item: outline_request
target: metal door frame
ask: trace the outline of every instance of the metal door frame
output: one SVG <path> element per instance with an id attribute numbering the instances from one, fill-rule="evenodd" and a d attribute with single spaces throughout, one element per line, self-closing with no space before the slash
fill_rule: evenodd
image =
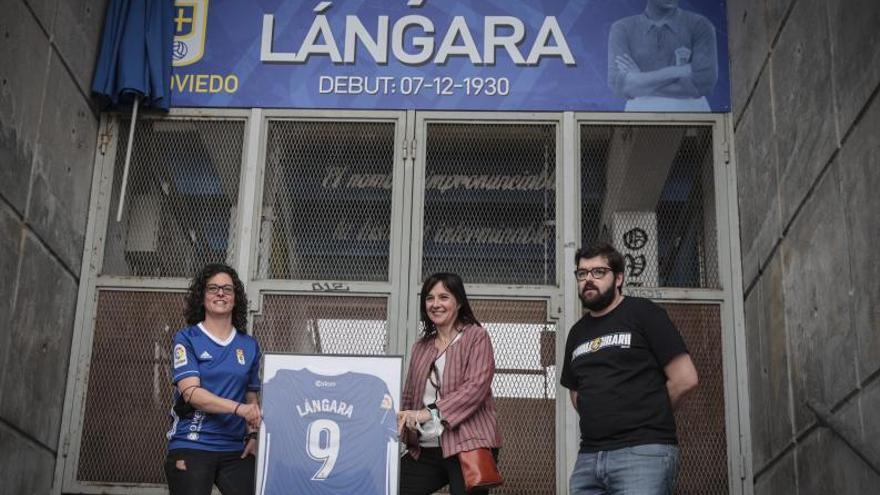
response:
<path id="1" fill-rule="evenodd" d="M 77 305 L 67 378 L 54 479 L 50 493 L 73 492 L 87 494 L 164 494 L 168 489 L 154 484 L 82 482 L 76 479 L 82 443 L 82 433 L 99 293 L 103 290 L 126 291 L 183 292 L 188 288 L 189 279 L 177 277 L 133 277 L 101 274 L 108 227 L 111 221 L 111 210 L 116 158 L 119 149 L 118 138 L 128 131 L 121 128 L 120 121 L 128 115 L 106 112 L 102 117 L 98 133 L 90 203 Z M 244 122 L 237 213 L 239 223 L 249 208 L 241 192 L 246 184 L 245 176 L 252 145 L 249 138 L 253 130 L 253 114 L 259 110 L 216 109 L 173 109 L 161 120 L 217 120 L 226 121 L 235 120 Z M 236 248 L 234 260 L 230 260 L 230 265 L 240 271 L 241 254 Z M 141 120 L 152 119 L 142 115 Z"/>
<path id="2" fill-rule="evenodd" d="M 403 331 L 400 325 L 401 297 L 400 279 L 405 257 L 403 230 L 405 159 L 404 141 L 406 130 L 406 113 L 402 111 L 375 111 L 371 112 L 355 111 L 301 110 L 261 110 L 259 129 L 257 159 L 253 172 L 254 187 L 250 223 L 253 227 L 248 240 L 247 252 L 251 264 L 248 271 L 251 316 L 262 314 L 263 295 L 315 295 L 335 297 L 354 296 L 387 298 L 387 310 L 388 354 L 405 354 Z M 361 282 L 357 281 L 263 279 L 256 277 L 260 254 L 260 228 L 263 212 L 263 190 L 266 172 L 266 151 L 269 122 L 282 120 L 308 122 L 382 122 L 394 124 L 393 177 L 388 266 L 388 280 L 379 282 Z"/>
<path id="3" fill-rule="evenodd" d="M 751 495 L 753 477 L 740 250 L 735 161 L 731 144 L 733 135 L 731 114 L 650 114 L 547 112 L 488 112 L 273 110 L 256 109 L 172 109 L 166 118 L 240 120 L 245 122 L 234 257 L 230 262 L 241 274 L 252 300 L 251 317 L 261 309 L 261 293 L 316 294 L 310 281 L 255 280 L 265 164 L 266 130 L 270 119 L 337 121 L 392 121 L 396 123 L 388 282 L 348 282 L 350 295 L 388 297 L 389 353 L 407 354 L 418 329 L 417 292 L 421 283 L 422 227 L 424 207 L 425 140 L 428 123 L 509 124 L 548 123 L 556 124 L 556 286 L 467 285 L 473 298 L 531 299 L 548 301 L 548 318 L 557 324 L 556 369 L 560 369 L 567 331 L 581 315 L 572 271 L 566 269 L 580 242 L 580 126 L 585 124 L 608 125 L 712 125 L 718 267 L 721 290 L 658 288 L 651 297 L 662 302 L 719 303 L 721 311 L 729 493 Z M 78 297 L 52 492 L 165 494 L 165 487 L 149 484 L 87 483 L 76 481 L 99 290 L 103 289 L 149 291 L 185 291 L 189 280 L 182 278 L 148 278 L 99 275 L 104 255 L 105 239 L 110 219 L 117 141 L 122 131 L 118 114 L 103 114 L 99 130 Z M 577 418 L 567 399 L 567 391 L 557 384 L 556 419 L 556 492 L 567 493 L 568 477 L 577 453 Z"/>
<path id="4" fill-rule="evenodd" d="M 532 300 L 546 301 L 547 307 L 547 320 L 557 323 L 557 339 L 568 332 L 560 320 L 563 313 L 559 288 L 563 270 L 561 218 L 565 197 L 562 192 L 564 163 L 563 158 L 563 134 L 562 113 L 514 112 L 459 112 L 425 111 L 415 113 L 413 135 L 416 151 L 414 156 L 411 204 L 409 209 L 412 213 L 410 238 L 411 242 L 407 299 L 407 343 L 410 348 L 418 338 L 420 313 L 418 293 L 422 283 L 423 234 L 425 199 L 427 135 L 429 125 L 433 123 L 458 123 L 476 126 L 506 124 L 514 125 L 549 124 L 555 126 L 555 178 L 556 182 L 555 207 L 555 254 L 556 258 L 555 284 L 546 286 L 532 285 L 468 283 L 466 288 L 471 299 Z M 560 440 L 566 436 L 562 420 L 567 401 L 560 401 L 560 387 L 557 382 L 556 389 L 556 485 L 558 494 L 561 487 L 567 487 L 568 473 L 565 463 L 559 462 L 562 453 Z M 557 370 L 561 358 L 557 347 Z"/>
<path id="5" fill-rule="evenodd" d="M 658 302 L 720 305 L 726 435 L 729 491 L 730 495 L 749 495 L 753 493 L 750 419 L 740 251 L 739 244 L 739 226 L 735 164 L 732 155 L 733 129 L 730 114 L 647 114 L 566 112 L 565 122 L 568 141 L 566 163 L 573 164 L 565 169 L 564 194 L 573 200 L 566 203 L 567 213 L 564 217 L 564 242 L 566 259 L 573 259 L 581 238 L 581 205 L 580 129 L 582 125 L 657 126 L 710 126 L 712 130 L 712 160 L 714 184 L 717 252 L 720 289 L 668 288 L 663 287 L 632 291 Z M 580 316 L 580 305 L 575 291 L 569 289 L 565 294 L 565 319 L 569 328 Z M 566 446 L 568 469 L 573 467 L 578 448 L 576 442 L 569 442 Z M 572 408 L 567 408 L 566 425 L 573 431 L 577 431 L 577 416 Z M 576 287 L 573 271 L 565 271 L 564 287 Z"/>

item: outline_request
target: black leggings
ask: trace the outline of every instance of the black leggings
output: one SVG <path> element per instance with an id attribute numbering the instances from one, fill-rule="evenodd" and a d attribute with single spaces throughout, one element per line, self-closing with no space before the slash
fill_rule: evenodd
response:
<path id="1" fill-rule="evenodd" d="M 223 495 L 253 495 L 255 491 L 255 457 L 250 455 L 243 459 L 240 458 L 242 452 L 217 452 L 189 449 L 176 449 L 168 452 L 165 464 L 165 469 L 170 495 L 210 495 L 214 484 Z"/>
<path id="2" fill-rule="evenodd" d="M 466 492 L 460 464 L 457 455 L 443 459 L 441 448 L 422 448 L 420 457 L 416 461 L 408 452 L 402 457 L 400 468 L 401 474 L 399 495 L 425 495 L 433 493 L 448 484 L 450 495 L 463 495 L 467 493 L 487 493 L 489 490 L 474 490 L 470 492 Z M 491 449 L 497 463 L 498 449 Z"/>

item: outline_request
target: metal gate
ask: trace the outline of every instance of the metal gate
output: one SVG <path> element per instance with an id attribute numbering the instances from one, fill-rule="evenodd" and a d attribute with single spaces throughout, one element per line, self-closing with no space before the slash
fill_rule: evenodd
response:
<path id="1" fill-rule="evenodd" d="M 412 247 L 409 286 L 413 296 L 427 276 L 436 271 L 451 271 L 462 275 L 477 318 L 489 331 L 495 352 L 496 372 L 493 387 L 504 444 L 499 455 L 499 468 L 505 476 L 505 484 L 493 493 L 555 493 L 557 487 L 556 354 L 557 316 L 553 302 L 557 298 L 559 273 L 557 231 L 559 151 L 561 130 L 559 121 L 532 115 L 505 115 L 499 119 L 466 120 L 459 114 L 433 114 L 416 116 L 414 137 L 416 145 L 411 231 Z M 409 298 L 409 342 L 418 338 L 418 298 Z"/>
<path id="2" fill-rule="evenodd" d="M 742 403 L 741 374 L 735 364 L 734 256 L 728 247 L 726 171 L 720 163 L 720 121 L 626 123 L 596 120 L 596 115 L 561 114 L 272 111 L 257 109 L 246 111 L 174 111 L 168 118 L 138 121 L 123 221 L 110 219 L 120 197 L 122 157 L 115 149 L 129 122 L 108 116 L 102 126 L 102 150 L 96 164 L 84 267 L 56 482 L 64 491 L 86 493 L 164 493 L 162 465 L 171 394 L 168 359 L 172 334 L 183 325 L 181 296 L 190 278 L 205 262 L 224 261 L 238 268 L 251 298 L 251 330 L 266 352 L 406 354 L 419 334 L 418 290 L 424 277 L 435 271 L 454 271 L 463 276 L 477 316 L 492 336 L 497 368 L 493 389 L 505 444 L 499 460 L 507 482 L 497 493 L 564 493 L 577 446 L 576 419 L 567 400 L 556 401 L 559 389 L 556 372 L 568 329 L 580 315 L 571 269 L 576 246 L 604 236 L 626 247 L 630 267 L 628 293 L 653 298 L 665 306 L 683 334 L 700 372 L 701 388 L 677 414 L 684 455 L 679 493 L 743 493 L 743 485 L 731 478 L 746 464 L 740 437 L 748 438 Z"/>

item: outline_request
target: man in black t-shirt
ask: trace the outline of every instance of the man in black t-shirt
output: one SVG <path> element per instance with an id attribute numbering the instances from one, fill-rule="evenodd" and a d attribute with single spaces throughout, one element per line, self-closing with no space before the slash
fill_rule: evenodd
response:
<path id="1" fill-rule="evenodd" d="M 568 336 L 560 383 L 570 390 L 571 400 L 580 417 L 581 443 L 579 453 L 570 481 L 570 494 L 668 494 L 674 491 L 680 458 L 677 443 L 673 410 L 685 395 L 697 386 L 697 374 L 681 336 L 663 309 L 648 299 L 623 296 L 621 290 L 624 278 L 624 259 L 612 246 L 602 243 L 577 251 L 575 258 L 579 295 L 587 312 L 572 328 Z"/>

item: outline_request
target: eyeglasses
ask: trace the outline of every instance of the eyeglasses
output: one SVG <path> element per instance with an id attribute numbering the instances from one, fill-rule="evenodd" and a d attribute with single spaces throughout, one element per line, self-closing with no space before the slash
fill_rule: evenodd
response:
<path id="1" fill-rule="evenodd" d="M 222 292 L 226 294 L 234 294 L 234 285 L 217 285 L 211 284 L 206 286 L 206 291 L 208 294 L 215 295 Z"/>
<path id="2" fill-rule="evenodd" d="M 595 279 L 602 279 L 608 273 L 613 270 L 609 267 L 596 267 L 591 269 L 579 269 L 574 271 L 575 276 L 578 281 L 583 281 L 587 280 L 590 275 Z"/>

